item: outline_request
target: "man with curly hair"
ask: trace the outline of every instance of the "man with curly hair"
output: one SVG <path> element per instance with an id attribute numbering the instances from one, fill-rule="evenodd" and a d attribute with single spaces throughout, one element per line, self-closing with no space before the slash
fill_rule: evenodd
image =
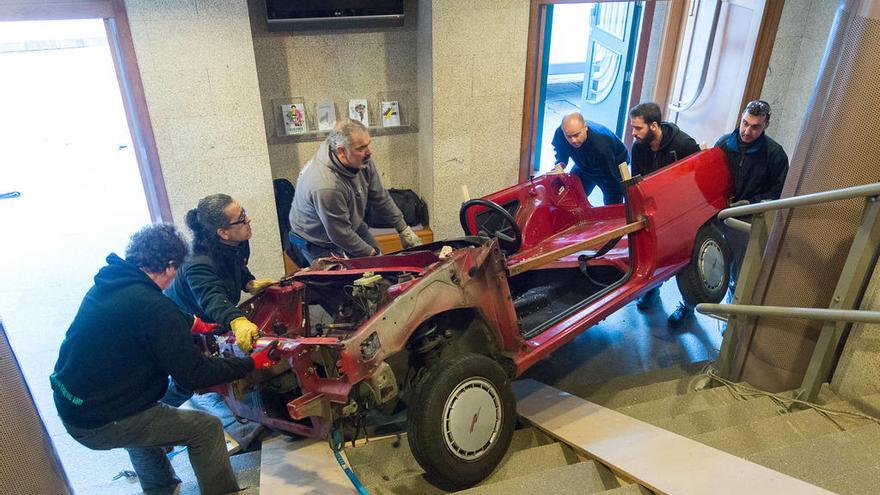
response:
<path id="1" fill-rule="evenodd" d="M 207 325 L 191 315 L 180 311 L 162 292 L 171 282 L 188 254 L 187 245 L 173 225 L 158 224 L 145 227 L 131 238 L 124 259 L 112 253 L 94 278 L 95 284 L 87 293 L 62 343 L 51 381 L 56 408 L 67 431 L 81 444 L 95 450 L 126 448 L 145 493 L 173 493 L 180 482 L 165 454 L 165 447 L 185 444 L 202 494 L 221 494 L 239 490 L 227 454 L 222 424 L 218 418 L 200 411 L 179 409 L 159 403 L 166 390 L 169 376 L 192 390 L 240 379 L 252 370 L 273 365 L 268 346 L 245 358 L 218 358 L 205 356 L 192 343 L 192 333 L 203 333 Z"/>

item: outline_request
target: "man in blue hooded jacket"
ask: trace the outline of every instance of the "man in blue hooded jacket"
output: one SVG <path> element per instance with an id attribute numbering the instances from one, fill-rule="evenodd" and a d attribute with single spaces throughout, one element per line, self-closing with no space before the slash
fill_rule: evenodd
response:
<path id="1" fill-rule="evenodd" d="M 739 126 L 734 131 L 719 138 L 715 144 L 725 152 L 734 188 L 731 204 L 736 206 L 780 198 L 789 166 L 788 158 L 781 145 L 766 135 L 771 113 L 770 105 L 764 100 L 755 100 L 748 103 L 743 112 Z M 733 254 L 733 280 L 736 280 L 745 252 L 748 235 L 729 229 L 725 229 L 725 234 Z M 669 318 L 669 323 L 678 327 L 684 319 L 693 315 L 693 307 L 683 302 Z"/>

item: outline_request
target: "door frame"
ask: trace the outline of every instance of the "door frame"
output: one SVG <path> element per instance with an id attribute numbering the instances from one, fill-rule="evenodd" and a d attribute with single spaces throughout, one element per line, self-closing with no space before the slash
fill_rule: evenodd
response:
<path id="1" fill-rule="evenodd" d="M 88 19 L 100 18 L 104 20 L 105 29 L 120 89 L 123 104 L 130 132 L 150 216 L 154 222 L 172 222 L 172 216 L 162 170 L 138 65 L 124 0 L 0 0 L 0 21 L 31 21 Z"/>
<path id="2" fill-rule="evenodd" d="M 689 0 L 643 0 L 642 23 L 639 33 L 635 64 L 632 77 L 629 108 L 638 103 L 643 85 L 645 66 L 654 14 L 654 8 L 657 2 L 668 2 L 667 18 L 664 26 L 658 62 L 658 75 L 653 94 L 655 100 L 663 109 L 668 102 L 671 83 L 675 73 L 684 23 L 687 13 Z M 523 181 L 533 174 L 534 167 L 533 150 L 538 138 L 537 124 L 543 111 L 539 108 L 542 96 L 539 89 L 544 51 L 549 48 L 545 44 L 544 28 L 547 22 L 545 6 L 553 4 L 584 3 L 590 0 L 531 0 L 530 6 L 520 150 L 519 180 Z M 762 90 L 780 21 L 785 0 L 766 1 L 741 106 L 759 97 Z M 629 146 L 632 140 L 627 122 L 624 132 L 624 143 Z M 592 0 L 593 2 L 621 1 L 617 0 Z"/>
<path id="3" fill-rule="evenodd" d="M 519 181 L 525 180 L 534 173 L 533 149 L 539 137 L 537 124 L 543 111 L 540 107 L 542 94 L 539 90 L 543 68 L 543 54 L 548 48 L 545 42 L 545 27 L 548 23 L 546 6 L 556 4 L 616 2 L 629 0 L 531 0 L 530 5 L 526 66 L 520 152 Z M 632 95 L 640 94 L 644 72 L 644 62 L 647 56 L 647 42 L 641 42 L 649 39 L 655 2 L 669 0 L 652 0 L 643 2 L 642 25 L 639 30 L 639 38 L 631 82 L 630 108 L 634 104 Z"/>

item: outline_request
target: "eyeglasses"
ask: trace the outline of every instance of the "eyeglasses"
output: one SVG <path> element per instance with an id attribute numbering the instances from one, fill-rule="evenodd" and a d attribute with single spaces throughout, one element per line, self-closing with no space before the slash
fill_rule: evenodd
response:
<path id="1" fill-rule="evenodd" d="M 232 227 L 236 225 L 243 224 L 247 223 L 250 220 L 246 213 L 246 211 L 243 207 L 237 221 L 229 223 L 229 227 Z"/>

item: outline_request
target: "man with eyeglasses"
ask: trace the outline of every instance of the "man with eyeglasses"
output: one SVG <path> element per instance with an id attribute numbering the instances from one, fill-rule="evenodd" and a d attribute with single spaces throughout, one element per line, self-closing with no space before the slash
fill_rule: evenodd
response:
<path id="1" fill-rule="evenodd" d="M 50 378 L 56 408 L 65 428 L 77 442 L 93 450 L 126 449 L 145 493 L 175 493 L 180 482 L 166 455 L 166 447 L 185 445 L 202 494 L 223 494 L 239 490 L 228 456 L 221 420 L 204 412 L 171 407 L 159 402 L 166 391 L 169 375 L 185 386 L 193 389 L 208 387 L 242 378 L 252 370 L 275 365 L 268 346 L 242 358 L 207 357 L 193 345 L 192 334 L 208 332 L 211 326 L 181 311 L 161 292 L 171 283 L 188 254 L 187 244 L 172 224 L 159 224 L 146 227 L 131 237 L 124 259 L 112 253 L 107 258 L 107 265 L 99 270 L 62 342 L 54 371 Z"/>
<path id="2" fill-rule="evenodd" d="M 720 137 L 715 144 L 723 150 L 727 158 L 734 189 L 730 206 L 737 206 L 780 198 L 789 166 L 788 158 L 781 145 L 766 135 L 771 113 L 770 105 L 764 100 L 755 100 L 748 103 L 742 113 L 738 127 L 730 133 Z M 732 280 L 736 281 L 741 266 L 748 240 L 748 234 L 725 227 L 725 236 L 733 254 Z M 673 326 L 679 326 L 686 319 L 693 316 L 693 307 L 683 303 L 668 319 Z"/>
<path id="3" fill-rule="evenodd" d="M 334 128 L 311 160 L 305 165 L 299 177 L 289 216 L 291 227 L 290 240 L 302 253 L 309 263 L 318 258 L 333 256 L 365 257 L 380 254 L 380 249 L 364 219 L 368 207 L 377 219 L 395 227 L 404 248 L 421 245 L 421 240 L 406 223 L 402 214 L 381 182 L 379 173 L 371 157 L 371 140 L 367 128 L 359 122 L 343 118 Z"/>
<path id="4" fill-rule="evenodd" d="M 570 171 L 579 178 L 588 197 L 597 185 L 602 190 L 604 204 L 622 203 L 623 199 L 620 172 L 617 165 L 624 162 L 629 163 L 629 154 L 623 142 L 611 131 L 600 124 L 588 121 L 578 112 L 573 112 L 564 117 L 560 126 L 556 131 L 551 143 L 554 149 L 557 165 L 563 168 L 567 166 L 570 158 L 574 164 Z"/>

